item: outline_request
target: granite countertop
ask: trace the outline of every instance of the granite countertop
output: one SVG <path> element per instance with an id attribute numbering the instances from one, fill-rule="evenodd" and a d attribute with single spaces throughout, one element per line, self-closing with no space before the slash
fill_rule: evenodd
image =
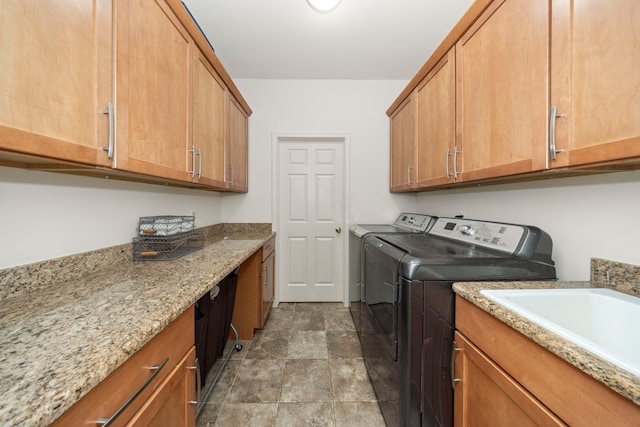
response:
<path id="1" fill-rule="evenodd" d="M 596 282 L 540 282 L 463 282 L 454 284 L 453 289 L 457 294 L 527 337 L 564 360 L 623 396 L 640 405 L 640 378 L 622 369 L 576 345 L 560 336 L 508 309 L 494 302 L 480 294 L 481 289 L 545 289 L 578 288 L 601 288 L 607 286 Z"/>
<path id="2" fill-rule="evenodd" d="M 76 277 L 63 276 L 65 280 L 49 284 L 46 288 L 4 295 L 0 310 L 0 425 L 45 426 L 52 422 L 144 345 L 257 250 L 272 236 L 269 223 L 268 231 L 231 230 L 225 235 L 208 234 L 205 248 L 173 261 L 132 262 L 130 250 L 126 257 L 108 266 Z M 40 271 L 52 268 L 48 266 L 37 271 L 21 272 L 22 276 L 56 276 L 50 272 Z M 83 265 L 92 264 L 86 258 Z"/>

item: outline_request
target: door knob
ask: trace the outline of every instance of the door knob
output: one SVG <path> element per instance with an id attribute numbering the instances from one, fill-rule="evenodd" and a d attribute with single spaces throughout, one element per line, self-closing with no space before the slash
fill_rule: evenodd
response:
<path id="1" fill-rule="evenodd" d="M 342 230 L 341 227 L 336 227 L 335 231 L 338 233 L 341 233 Z"/>

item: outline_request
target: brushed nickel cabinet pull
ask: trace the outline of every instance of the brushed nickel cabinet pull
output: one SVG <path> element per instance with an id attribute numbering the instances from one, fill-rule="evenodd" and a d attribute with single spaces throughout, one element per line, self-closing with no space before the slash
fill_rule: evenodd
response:
<path id="1" fill-rule="evenodd" d="M 109 125 L 109 138 L 107 147 L 103 147 L 103 151 L 107 151 L 109 159 L 113 159 L 114 154 L 115 136 L 115 122 L 113 104 L 112 102 L 108 102 L 107 109 L 101 112 L 108 115 Z"/>
<path id="2" fill-rule="evenodd" d="M 551 109 L 549 121 L 549 148 L 550 156 L 551 160 L 557 160 L 557 153 L 564 151 L 556 149 L 555 130 L 556 118 L 563 117 L 566 115 L 562 114 L 557 114 L 557 106 L 553 105 Z"/>
<path id="3" fill-rule="evenodd" d="M 196 379 L 197 383 L 196 396 L 196 400 L 194 401 L 189 401 L 190 404 L 195 404 L 197 408 L 198 407 L 200 406 L 201 399 L 201 393 L 202 389 L 201 382 L 201 372 L 200 368 L 199 359 L 195 358 L 195 366 L 193 366 L 187 367 L 187 369 L 196 371 Z"/>
<path id="4" fill-rule="evenodd" d="M 192 145 L 192 148 L 187 151 L 191 153 L 192 161 L 192 169 L 189 171 L 187 172 L 191 174 L 191 178 L 194 179 L 196 174 L 196 154 L 195 145 Z"/>
<path id="5" fill-rule="evenodd" d="M 453 173 L 454 181 L 457 180 L 459 173 L 457 169 L 457 155 L 462 152 L 458 150 L 457 146 L 454 146 L 453 155 L 453 169 L 454 169 Z"/>
<path id="6" fill-rule="evenodd" d="M 458 378 L 455 378 L 455 352 L 457 351 L 461 351 L 464 349 L 456 347 L 456 343 L 454 340 L 452 344 L 451 359 L 451 384 L 453 389 L 455 389 L 455 383 L 459 382 L 462 380 Z"/>
<path id="7" fill-rule="evenodd" d="M 445 159 L 446 169 L 446 179 L 448 180 L 450 179 L 449 164 L 449 157 L 451 157 L 451 154 L 449 149 L 447 149 Z"/>

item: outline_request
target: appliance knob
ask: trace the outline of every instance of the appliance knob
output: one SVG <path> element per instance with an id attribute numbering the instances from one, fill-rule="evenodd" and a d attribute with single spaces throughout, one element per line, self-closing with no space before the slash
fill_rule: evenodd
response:
<path id="1" fill-rule="evenodd" d="M 471 235 L 475 234 L 475 230 L 469 225 L 462 225 L 459 229 L 460 232 L 464 235 L 470 236 Z"/>

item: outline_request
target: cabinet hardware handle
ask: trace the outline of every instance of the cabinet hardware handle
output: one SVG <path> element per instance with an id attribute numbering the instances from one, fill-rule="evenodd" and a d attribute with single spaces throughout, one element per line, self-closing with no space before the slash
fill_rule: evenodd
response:
<path id="1" fill-rule="evenodd" d="M 230 177 L 229 184 L 232 185 L 233 185 L 233 165 L 231 165 L 230 168 Z"/>
<path id="2" fill-rule="evenodd" d="M 264 275 L 263 286 L 266 287 L 268 283 L 268 269 L 266 265 L 263 268 Z"/>
<path id="3" fill-rule="evenodd" d="M 108 115 L 109 125 L 109 132 L 108 145 L 107 147 L 103 147 L 103 151 L 107 151 L 108 159 L 113 159 L 114 154 L 115 136 L 115 122 L 114 111 L 112 102 L 108 102 L 107 109 L 101 112 Z"/>
<path id="4" fill-rule="evenodd" d="M 410 163 L 408 165 L 408 185 L 411 186 L 411 168 L 412 170 Z"/>
<path id="5" fill-rule="evenodd" d="M 202 154 L 201 149 L 198 149 L 198 154 L 197 154 L 199 158 L 199 164 L 198 179 L 200 179 L 202 175 Z"/>
<path id="6" fill-rule="evenodd" d="M 456 343 L 454 340 L 452 344 L 451 357 L 451 381 L 452 389 L 456 390 L 455 389 L 455 383 L 459 382 L 462 380 L 459 378 L 455 378 L 455 352 L 458 351 L 463 351 L 463 349 L 461 348 L 456 347 Z"/>
<path id="7" fill-rule="evenodd" d="M 557 106 L 553 105 L 551 109 L 549 121 L 549 149 L 551 160 L 557 160 L 557 153 L 565 151 L 563 150 L 556 149 L 555 132 L 555 126 L 556 118 L 563 117 L 566 115 L 557 113 Z"/>
<path id="8" fill-rule="evenodd" d="M 336 233 L 340 234 L 342 230 L 341 227 L 336 227 L 335 232 L 336 230 Z"/>
<path id="9" fill-rule="evenodd" d="M 196 400 L 194 401 L 189 401 L 190 404 L 195 404 L 197 408 L 198 407 L 201 401 L 201 393 L 202 389 L 201 382 L 201 373 L 199 360 L 197 357 L 195 360 L 195 366 L 193 366 L 187 367 L 187 369 L 196 371 L 196 379 L 197 383 L 196 396 Z"/>
<path id="10" fill-rule="evenodd" d="M 159 365 L 149 366 L 151 367 L 144 367 L 154 371 L 145 382 L 123 405 L 115 414 L 108 418 L 102 418 L 96 421 L 96 425 L 104 427 L 108 427 L 127 409 L 155 378 L 169 361 L 169 357 L 166 357 L 163 362 Z"/>
<path id="11" fill-rule="evenodd" d="M 457 146 L 454 146 L 453 155 L 453 177 L 455 182 L 458 178 L 459 173 L 457 169 L 457 155 L 462 152 L 459 150 L 458 150 Z"/>
<path id="12" fill-rule="evenodd" d="M 447 149 L 445 159 L 446 169 L 446 179 L 448 180 L 450 179 L 449 164 L 449 157 L 453 156 L 452 155 L 449 149 Z"/>
<path id="13" fill-rule="evenodd" d="M 191 154 L 192 160 L 192 169 L 189 171 L 187 172 L 191 174 L 192 179 L 194 179 L 196 174 L 196 154 L 195 145 L 192 145 L 192 149 L 188 150 Z"/>
<path id="14" fill-rule="evenodd" d="M 447 149 L 445 159 L 445 165 L 446 179 L 449 180 L 450 178 L 449 167 L 449 163 L 450 151 L 451 150 Z"/>

